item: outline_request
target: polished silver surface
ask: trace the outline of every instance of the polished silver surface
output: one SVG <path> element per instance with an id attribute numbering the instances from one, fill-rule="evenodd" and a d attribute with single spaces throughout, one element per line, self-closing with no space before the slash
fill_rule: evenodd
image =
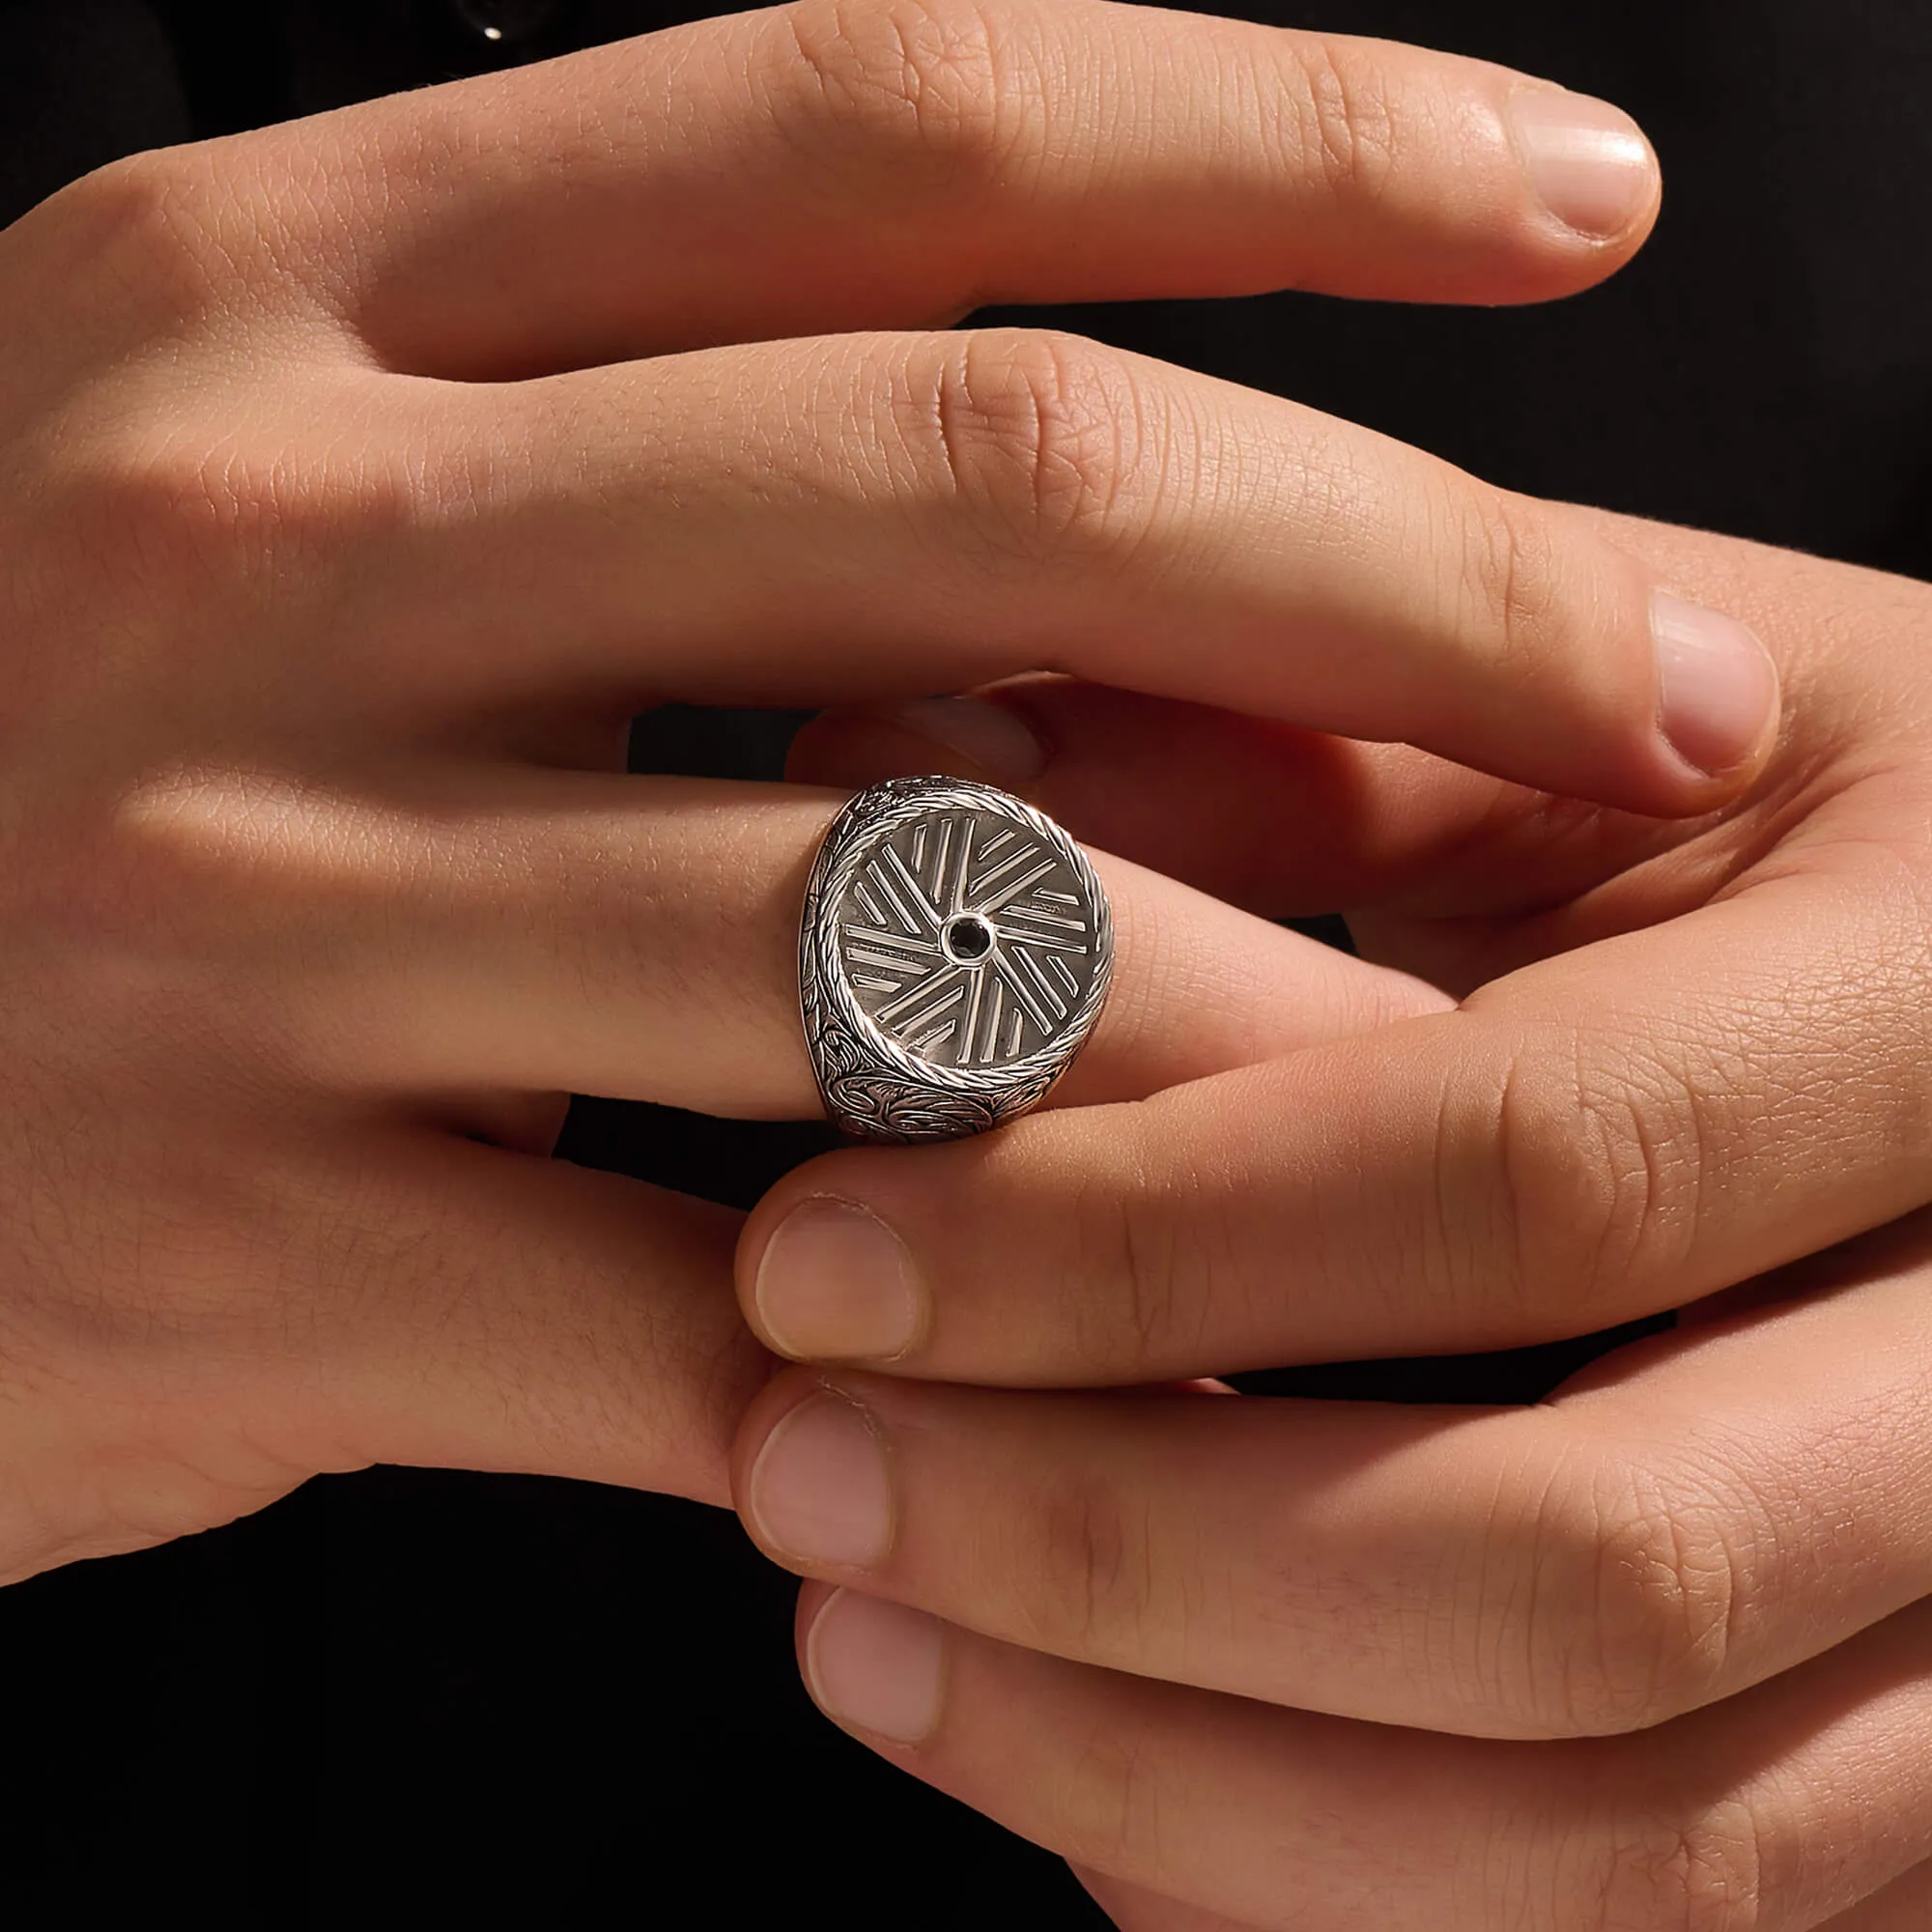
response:
<path id="1" fill-rule="evenodd" d="M 892 780 L 855 796 L 831 826 L 808 879 L 800 945 L 801 1008 L 807 1040 L 827 1111 L 844 1130 L 864 1138 L 898 1142 L 954 1138 L 997 1126 L 1036 1106 L 1076 1055 L 1105 1005 L 1113 962 L 1113 924 L 1104 891 L 1081 848 L 1045 815 L 995 788 L 945 777 Z"/>

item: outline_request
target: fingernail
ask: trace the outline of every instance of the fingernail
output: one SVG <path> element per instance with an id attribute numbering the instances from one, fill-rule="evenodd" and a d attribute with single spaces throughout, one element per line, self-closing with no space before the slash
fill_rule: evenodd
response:
<path id="1" fill-rule="evenodd" d="M 903 1354 L 917 1339 L 924 1305 L 923 1291 L 904 1245 L 886 1224 L 855 1203 L 816 1196 L 796 1207 L 778 1225 L 759 1258 L 753 1297 L 768 1339 L 780 1352 L 800 1359 L 884 1360 Z"/>
<path id="2" fill-rule="evenodd" d="M 988 779 L 1008 786 L 1022 784 L 1038 776 L 1045 764 L 1045 752 L 1037 737 L 1015 712 L 1004 706 L 974 698 L 938 698 L 908 701 L 886 714 L 886 722 L 910 734 L 926 739 L 970 762 Z"/>
<path id="3" fill-rule="evenodd" d="M 1609 102 L 1558 90 L 1519 86 L 1510 97 L 1509 111 L 1517 145 L 1534 191 L 1557 219 L 1581 234 L 1600 240 L 1620 236 L 1648 206 L 1656 191 L 1655 160 L 1637 124 Z"/>
<path id="4" fill-rule="evenodd" d="M 748 1484 L 747 1509 L 764 1542 L 804 1565 L 867 1569 L 884 1557 L 892 1536 L 892 1498 L 884 1449 L 863 1410 L 842 1397 L 822 1393 L 808 1398 L 780 1421 L 758 1454 Z"/>
<path id="5" fill-rule="evenodd" d="M 943 1647 L 941 1627 L 932 1617 L 897 1605 L 840 1589 L 829 1599 L 810 1629 L 805 1648 L 809 1689 L 817 1703 L 833 1720 L 904 1744 L 920 1744 L 936 1728 L 941 1694 Z"/>
<path id="6" fill-rule="evenodd" d="M 1652 595 L 1652 628 L 1658 665 L 1660 730 L 1681 758 L 1700 773 L 1714 776 L 1732 769 L 1757 746 L 1778 699 L 1778 675 L 1767 651 L 1752 630 L 1729 616 L 1659 590 Z"/>

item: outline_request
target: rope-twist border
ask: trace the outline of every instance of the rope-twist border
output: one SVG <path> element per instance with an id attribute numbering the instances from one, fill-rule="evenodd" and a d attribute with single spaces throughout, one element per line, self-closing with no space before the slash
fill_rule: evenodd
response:
<path id="1" fill-rule="evenodd" d="M 844 1130 L 859 1138 L 898 1143 L 955 1138 L 990 1129 L 1036 1107 L 1067 1067 L 1096 1022 L 1110 991 L 1114 949 L 1112 916 L 1105 891 L 1081 846 L 1042 812 L 995 788 L 957 778 L 899 778 L 861 792 L 847 803 L 826 833 L 808 878 L 801 920 L 799 963 L 800 1009 L 807 1044 L 827 1112 Z M 981 1069 L 940 1066 L 917 1058 L 882 1031 L 862 1009 L 847 979 L 835 922 L 825 911 L 840 904 L 857 872 L 880 843 L 902 826 L 937 809 L 996 811 L 1047 841 L 1072 871 L 1079 890 L 1094 909 L 1094 970 L 1083 997 L 1053 1042 L 1002 1066 Z"/>

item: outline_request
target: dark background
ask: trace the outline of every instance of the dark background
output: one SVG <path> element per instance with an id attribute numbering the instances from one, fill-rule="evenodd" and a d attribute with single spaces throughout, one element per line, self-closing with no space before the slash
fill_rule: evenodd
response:
<path id="1" fill-rule="evenodd" d="M 729 1516 L 655 1497 L 542 1480 L 384 1468 L 316 1481 L 260 1517 L 156 1551 L 71 1568 L 0 1593 L 0 1757 L 15 1789 L 0 1820 L 0 1916 L 21 1924 L 92 1927 L 170 1909 L 198 1925 L 755 1925 L 801 1913 L 850 1928 L 1084 1927 L 1104 1922 L 1056 1861 L 892 1771 L 817 1719 L 795 1683 L 790 1581 L 758 1559 Z M 1305 297 L 1054 312 L 1052 321 L 1365 420 L 1512 485 L 1924 575 L 1932 522 L 1932 14 L 1897 0 L 1631 0 L 1610 7 L 1526 0 L 1337 0 L 1316 9 L 1255 0 L 1224 11 L 1480 53 L 1621 101 L 1653 134 L 1669 179 L 1664 220 L 1640 262 L 1607 288 L 1549 309 L 1493 312 L 1377 309 Z M 646 30 L 684 15 L 621 0 L 314 0 L 255 6 L 174 0 L 0 0 L 0 221 L 109 157 Z M 819 1128 L 750 1126 L 606 1102 L 577 1103 L 561 1152 L 741 1204 L 824 1138 Z M 1256 1393 L 1533 1401 L 1607 1338 L 1465 1362 L 1348 1365 L 1246 1378 Z M 774 776 L 791 718 L 668 711 L 639 723 L 635 768 Z"/>

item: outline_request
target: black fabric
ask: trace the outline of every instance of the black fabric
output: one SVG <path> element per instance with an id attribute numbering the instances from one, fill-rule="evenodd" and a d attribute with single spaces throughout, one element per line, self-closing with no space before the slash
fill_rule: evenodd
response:
<path id="1" fill-rule="evenodd" d="M 174 53 L 152 10 L 137 0 L 68 0 L 58 8 L 35 0 L 0 0 L 0 223 L 10 220 L 72 179 L 124 154 L 188 139 L 194 128 Z"/>
<path id="2" fill-rule="evenodd" d="M 757 1559 L 729 1517 L 663 1499 L 530 1479 L 379 1469 L 317 1482 L 256 1519 L 154 1552 L 65 1570 L 0 1594 L 0 1654 L 12 1666 L 3 1759 L 18 1780 L 0 1897 L 46 1885 L 65 1924 L 100 1925 L 166 1902 L 203 1925 L 759 1925 L 800 1913 L 865 1928 L 1076 1927 L 1103 1922 L 1053 1860 L 895 1774 L 817 1720 L 794 1682 L 789 1581 Z M 1500 482 L 1925 575 L 1932 560 L 1932 350 L 1926 328 L 1932 217 L 1932 14 L 1889 0 L 1631 0 L 1613 7 L 1529 0 L 1341 0 L 1272 10 L 1281 22 L 1380 34 L 1487 55 L 1624 102 L 1657 139 L 1669 182 L 1665 217 L 1641 262 L 1603 291 L 1550 308 L 1498 312 L 1379 309 L 1300 296 L 1027 313 L 1321 406 L 1433 448 Z M 677 17 L 626 0 L 153 0 L 0 4 L 0 219 L 112 155 L 554 53 Z M 583 1102 L 573 1111 L 563 1153 L 742 1204 L 824 1138 L 821 1128 L 716 1122 L 656 1109 Z M 1343 1365 L 1249 1380 L 1280 1394 L 1533 1400 L 1606 1341 L 1473 1361 Z M 639 722 L 635 768 L 775 774 L 792 718 L 669 712 Z"/>

